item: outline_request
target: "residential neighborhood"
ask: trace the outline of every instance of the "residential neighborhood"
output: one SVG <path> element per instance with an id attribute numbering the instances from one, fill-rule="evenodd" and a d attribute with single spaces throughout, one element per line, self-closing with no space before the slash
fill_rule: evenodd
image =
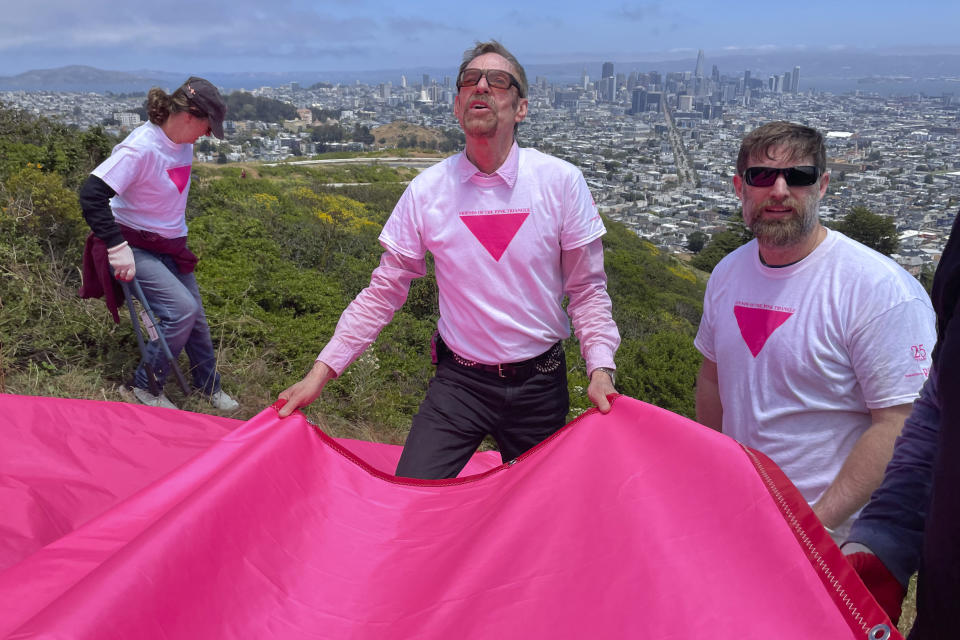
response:
<path id="1" fill-rule="evenodd" d="M 715 66 L 711 77 L 700 70 L 682 73 L 631 72 L 614 75 L 611 62 L 607 76 L 592 82 L 586 75 L 576 84 L 553 84 L 541 76 L 530 81 L 529 115 L 518 131 L 519 142 L 566 159 L 582 169 L 601 211 L 668 252 L 686 254 L 688 237 L 697 230 L 710 235 L 723 230 L 740 209 L 730 181 L 742 135 L 764 122 L 781 119 L 804 123 L 826 133 L 831 185 L 820 210 L 823 220 L 837 220 L 859 205 L 894 219 L 901 239 L 895 259 L 917 276 L 924 265 L 935 265 L 960 202 L 960 97 L 951 94 L 886 96 L 864 90 L 837 94 L 801 88 L 797 70 L 762 80 L 749 75 L 721 76 Z M 452 77 L 433 78 L 423 75 L 414 85 L 401 76 L 397 84 L 317 84 L 306 89 L 297 84 L 247 89 L 222 88 L 225 94 L 237 89 L 294 106 L 296 118 L 280 122 L 235 119 L 225 122 L 226 139 L 202 138 L 195 147 L 199 162 L 262 162 L 303 161 L 322 152 L 379 150 L 390 145 L 376 136 L 377 128 L 399 121 L 447 133 L 455 140 L 458 128 L 451 109 L 456 90 Z M 119 136 L 139 124 L 144 95 L 9 91 L 0 93 L 0 103 L 82 127 L 101 126 Z M 317 128 L 334 126 L 345 133 L 342 140 L 326 140 L 316 134 Z M 421 140 L 416 150 L 450 152 Z M 350 139 L 354 131 L 370 132 L 366 141 Z"/>

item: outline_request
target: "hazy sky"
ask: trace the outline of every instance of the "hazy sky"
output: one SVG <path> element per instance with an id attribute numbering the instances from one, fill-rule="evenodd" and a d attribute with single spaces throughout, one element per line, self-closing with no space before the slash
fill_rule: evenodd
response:
<path id="1" fill-rule="evenodd" d="M 464 49 L 478 39 L 499 38 L 524 64 L 608 59 L 615 61 L 646 60 L 667 56 L 690 57 L 699 48 L 714 56 L 739 49 L 916 48 L 946 47 L 960 53 L 960 2 L 953 0 L 830 0 L 758 1 L 688 0 L 631 2 L 555 0 L 478 0 L 471 2 L 351 0 L 161 0 L 153 3 L 110 0 L 0 0 L 0 75 L 14 75 L 27 70 L 81 64 L 112 70 L 235 71 L 371 70 L 456 65 Z"/>

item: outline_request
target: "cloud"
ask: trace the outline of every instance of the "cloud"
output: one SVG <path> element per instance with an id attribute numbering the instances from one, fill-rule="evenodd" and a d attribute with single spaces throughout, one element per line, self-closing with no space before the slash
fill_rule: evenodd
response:
<path id="1" fill-rule="evenodd" d="M 515 26 L 522 26 L 525 30 L 529 24 L 533 22 L 538 29 L 548 29 L 552 31 L 568 28 L 570 25 L 557 14 L 544 12 L 536 14 L 532 19 L 530 9 L 514 9 L 507 12 L 504 17 L 504 24 Z"/>
<path id="2" fill-rule="evenodd" d="M 636 22 L 642 22 L 661 16 L 661 5 L 657 2 L 639 5 L 633 4 L 629 5 L 625 4 L 616 9 L 612 14 L 614 18 L 625 19 Z"/>
<path id="3" fill-rule="evenodd" d="M 371 55 L 384 56 L 385 33 L 390 31 L 381 20 L 360 16 L 354 17 L 327 12 L 322 3 L 315 7 L 288 0 L 274 0 L 265 12 L 263 2 L 201 3 L 170 0 L 159 5 L 116 6 L 103 0 L 92 0 L 79 10 L 58 0 L 42 3 L 41 11 L 30 14 L 21 10 L 14 13 L 0 25 L 0 49 L 9 60 L 40 60 L 52 58 L 82 62 L 112 60 L 115 67 L 158 66 L 171 59 L 191 60 L 193 65 L 208 60 L 233 60 L 243 63 L 289 58 L 300 65 L 319 66 L 325 60 L 346 60 L 369 61 Z M 0 73 L 20 71 L 0 68 Z"/>
<path id="4" fill-rule="evenodd" d="M 386 20 L 386 28 L 393 32 L 397 32 L 405 34 L 416 34 L 444 32 L 453 33 L 463 33 L 465 29 L 443 23 L 425 19 L 407 16 L 391 17 Z"/>
<path id="5" fill-rule="evenodd" d="M 15 74 L 27 68 L 81 64 L 119 69 L 223 66 L 248 70 L 342 68 L 362 69 L 443 64 L 455 60 L 476 39 L 498 38 L 523 59 L 574 59 L 582 51 L 591 58 L 610 56 L 613 50 L 661 52 L 677 46 L 720 50 L 725 41 L 737 43 L 723 51 L 760 50 L 746 39 L 770 37 L 770 24 L 789 24 L 788 33 L 777 36 L 778 45 L 766 51 L 804 46 L 826 50 L 837 42 L 856 47 L 872 46 L 897 40 L 907 44 L 922 32 L 922 42 L 952 44 L 943 33 L 959 10 L 952 8 L 935 17 L 913 13 L 899 21 L 884 20 L 898 27 L 894 38 L 886 27 L 859 10 L 862 0 L 844 6 L 829 21 L 804 21 L 792 14 L 787 22 L 779 8 L 762 16 L 732 15 L 726 7 L 704 0 L 670 4 L 662 0 L 619 0 L 585 7 L 538 0 L 523 5 L 513 0 L 488 0 L 481 9 L 457 10 L 438 0 L 423 0 L 408 6 L 381 0 L 215 0 L 166 0 L 154 3 L 133 3 L 122 0 L 37 0 L 17 3 L 7 2 L 0 25 L 0 74 Z M 851 33 L 845 16 L 867 21 L 864 28 Z"/>
<path id="6" fill-rule="evenodd" d="M 18 3 L 0 25 L 0 74 L 13 74 L 24 70 L 23 65 L 37 66 L 79 63 L 118 69 L 166 67 L 188 61 L 190 67 L 222 66 L 261 70 L 269 68 L 322 68 L 332 64 L 357 68 L 428 63 L 451 56 L 454 61 L 475 38 L 477 25 L 470 23 L 469 29 L 436 13 L 419 17 L 407 9 L 396 9 L 377 0 L 361 0 L 346 4 L 329 0 L 245 0 L 196 2 L 192 0 L 166 0 L 162 3 L 133 4 L 114 0 L 87 0 L 81 4 L 65 0 L 46 0 L 30 11 Z"/>

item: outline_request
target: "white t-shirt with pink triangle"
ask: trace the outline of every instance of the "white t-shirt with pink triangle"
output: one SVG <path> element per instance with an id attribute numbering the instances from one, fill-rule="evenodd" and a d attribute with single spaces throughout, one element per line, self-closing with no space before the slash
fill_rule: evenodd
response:
<path id="1" fill-rule="evenodd" d="M 812 505 L 835 478 L 853 445 L 871 423 L 870 410 L 913 402 L 926 378 L 936 335 L 934 313 L 927 294 L 918 281 L 890 259 L 830 229 L 825 240 L 808 257 L 790 266 L 771 268 L 760 262 L 756 239 L 738 249 L 718 263 L 707 284 L 703 315 L 694 346 L 707 358 L 717 363 L 724 433 L 772 458 Z"/>
<path id="2" fill-rule="evenodd" d="M 486 363 L 513 362 L 533 358 L 570 334 L 570 322 L 561 304 L 564 296 L 560 251 L 579 248 L 601 237 L 606 232 L 582 173 L 570 163 L 515 144 L 503 165 L 492 175 L 481 174 L 462 152 L 428 169 L 411 182 L 384 227 L 379 239 L 385 247 L 405 257 L 420 260 L 429 251 L 435 258 L 440 312 L 439 331 L 446 344 L 455 352 L 467 358 Z"/>
<path id="3" fill-rule="evenodd" d="M 166 238 L 175 238 L 187 235 L 185 212 L 190 183 L 193 145 L 172 142 L 158 125 L 148 122 L 133 130 L 92 173 L 109 185 L 118 194 L 110 200 L 114 216 L 118 223 L 136 229 L 150 231 Z"/>

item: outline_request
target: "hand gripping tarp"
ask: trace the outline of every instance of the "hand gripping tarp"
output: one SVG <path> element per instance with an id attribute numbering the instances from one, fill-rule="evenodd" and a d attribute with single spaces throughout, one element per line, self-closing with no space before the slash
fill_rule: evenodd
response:
<path id="1" fill-rule="evenodd" d="M 900 637 L 790 483 L 769 460 L 722 435 L 670 413 L 626 397 L 616 397 L 610 415 L 590 411 L 511 464 L 499 466 L 495 453 L 478 454 L 459 479 L 405 482 L 390 475 L 400 447 L 328 438 L 297 413 L 281 421 L 270 407 L 246 423 L 177 411 L 108 403 L 4 395 L 0 405 L 0 638 L 459 639 L 463 638 L 725 640 L 880 640 Z"/>

